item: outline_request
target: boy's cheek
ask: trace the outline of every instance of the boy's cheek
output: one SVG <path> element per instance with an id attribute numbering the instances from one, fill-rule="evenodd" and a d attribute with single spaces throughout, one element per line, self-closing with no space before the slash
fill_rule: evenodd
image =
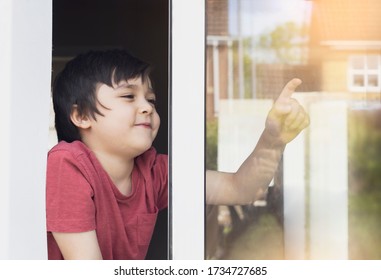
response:
<path id="1" fill-rule="evenodd" d="M 156 112 L 156 120 L 157 126 L 156 124 L 157 127 L 157 131 L 160 127 L 161 121 L 160 117 Z"/>

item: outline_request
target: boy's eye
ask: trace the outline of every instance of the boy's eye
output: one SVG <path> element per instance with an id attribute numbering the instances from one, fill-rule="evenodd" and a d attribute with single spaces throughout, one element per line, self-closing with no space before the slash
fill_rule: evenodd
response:
<path id="1" fill-rule="evenodd" d="M 131 94 L 125 94 L 127 95 L 123 95 L 122 97 L 128 99 L 134 99 L 135 97 L 135 95 Z"/>
<path id="2" fill-rule="evenodd" d="M 156 105 L 156 99 L 152 98 L 146 100 L 154 106 Z"/>

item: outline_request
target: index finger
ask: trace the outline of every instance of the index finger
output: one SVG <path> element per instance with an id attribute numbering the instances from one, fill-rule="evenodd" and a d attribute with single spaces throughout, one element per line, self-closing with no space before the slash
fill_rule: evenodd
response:
<path id="1" fill-rule="evenodd" d="M 295 78 L 291 80 L 285 85 L 285 86 L 279 96 L 277 100 L 282 99 L 286 99 L 290 98 L 295 91 L 296 89 L 302 82 L 300 79 L 296 78 Z"/>

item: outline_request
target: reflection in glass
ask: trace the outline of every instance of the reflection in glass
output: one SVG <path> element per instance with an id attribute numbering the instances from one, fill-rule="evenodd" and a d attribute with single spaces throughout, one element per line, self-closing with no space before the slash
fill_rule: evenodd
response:
<path id="1" fill-rule="evenodd" d="M 266 194 L 252 205 L 230 206 L 207 206 L 206 227 L 206 257 L 221 259 L 381 259 L 381 161 L 381 108 L 380 104 L 381 50 L 380 19 L 374 11 L 381 11 L 381 1 L 375 0 L 360 5 L 355 1 L 327 0 L 312 1 L 298 0 L 279 1 L 275 0 L 206 0 L 207 14 L 206 123 L 206 168 L 234 172 L 252 150 L 263 128 L 267 112 L 287 81 L 295 76 L 304 81 L 294 96 L 310 114 L 311 126 L 288 145 L 273 181 Z"/>

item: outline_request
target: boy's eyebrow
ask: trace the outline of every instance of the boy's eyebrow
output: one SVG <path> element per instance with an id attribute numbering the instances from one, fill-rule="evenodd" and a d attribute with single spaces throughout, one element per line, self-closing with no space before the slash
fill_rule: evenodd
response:
<path id="1" fill-rule="evenodd" d="M 122 84 L 118 86 L 114 89 L 116 89 L 124 88 L 131 89 L 135 90 L 139 88 L 139 85 L 131 84 Z M 154 89 L 150 87 L 147 88 L 147 93 L 154 94 L 155 94 Z"/>
<path id="2" fill-rule="evenodd" d="M 134 89 L 138 88 L 138 86 L 133 84 L 128 84 L 124 83 L 122 84 L 117 86 L 115 89 L 125 88 Z"/>

